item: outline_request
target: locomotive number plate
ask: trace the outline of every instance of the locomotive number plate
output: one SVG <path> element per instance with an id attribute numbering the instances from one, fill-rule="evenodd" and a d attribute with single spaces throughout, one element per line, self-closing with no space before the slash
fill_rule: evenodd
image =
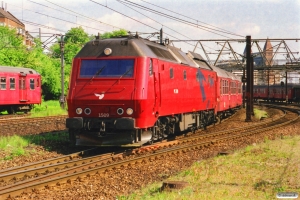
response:
<path id="1" fill-rule="evenodd" d="M 109 113 L 99 113 L 99 117 L 109 117 Z"/>

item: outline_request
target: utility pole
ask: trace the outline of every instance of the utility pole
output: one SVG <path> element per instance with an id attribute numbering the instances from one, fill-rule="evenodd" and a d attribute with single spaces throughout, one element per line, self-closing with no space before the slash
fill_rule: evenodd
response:
<path id="1" fill-rule="evenodd" d="M 246 120 L 244 121 L 249 122 L 253 120 L 251 120 L 251 116 L 253 113 L 253 58 L 251 54 L 251 36 L 246 36 L 246 71 L 246 76 L 247 81 L 246 90 Z"/>
<path id="2" fill-rule="evenodd" d="M 41 38 L 41 28 L 39 28 L 39 35 L 40 43 L 42 41 Z"/>
<path id="3" fill-rule="evenodd" d="M 64 86 L 64 37 L 65 36 L 61 35 L 60 47 L 61 53 L 61 85 L 62 93 L 60 99 L 60 105 L 62 109 L 65 109 L 65 101 Z"/>
<path id="4" fill-rule="evenodd" d="M 285 75 L 286 76 L 285 83 L 285 87 L 286 101 L 286 105 L 288 105 L 288 90 L 287 86 L 288 80 L 287 81 L 288 77 L 288 73 L 286 68 Z"/>

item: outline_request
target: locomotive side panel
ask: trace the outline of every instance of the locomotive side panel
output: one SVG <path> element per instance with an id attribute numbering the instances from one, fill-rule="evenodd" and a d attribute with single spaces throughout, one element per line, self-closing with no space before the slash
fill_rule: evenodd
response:
<path id="1" fill-rule="evenodd" d="M 230 108 L 229 100 L 218 94 L 221 86 L 218 82 L 218 73 L 224 74 L 223 78 L 230 82 L 231 77 L 222 70 L 217 71 L 203 60 L 199 54 L 193 53 L 185 54 L 180 49 L 155 43 L 136 37 L 129 36 L 128 38 L 120 38 L 97 40 L 87 43 L 74 59 L 72 70 L 69 93 L 67 99 L 69 117 L 66 122 L 70 137 L 78 145 L 114 145 L 135 144 L 139 145 L 161 139 L 178 131 L 199 129 L 204 128 L 215 121 L 216 107 L 216 99 L 220 96 L 220 101 L 228 103 L 226 107 L 222 107 L 222 111 Z M 239 100 L 235 97 L 235 103 Z"/>

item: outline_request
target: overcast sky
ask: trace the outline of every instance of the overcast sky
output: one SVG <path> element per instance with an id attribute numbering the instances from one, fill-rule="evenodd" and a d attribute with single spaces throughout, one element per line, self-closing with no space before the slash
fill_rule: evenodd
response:
<path id="1" fill-rule="evenodd" d="M 7 3 L 7 9 L 18 18 L 26 25 L 26 29 L 35 36 L 38 28 L 42 28 L 42 33 L 62 33 L 68 31 L 71 27 L 81 26 L 90 34 L 94 34 L 106 32 L 122 28 L 134 32 L 152 33 L 158 31 L 162 26 L 166 37 L 173 39 L 226 39 L 230 38 L 239 39 L 243 39 L 247 34 L 254 38 L 300 38 L 300 0 L 190 0 L 131 0 L 136 4 L 167 14 L 178 19 L 185 20 L 185 23 L 183 23 L 158 15 L 136 7 L 129 7 L 122 4 L 115 0 L 82 0 L 78 1 L 62 0 L 5 0 L 3 4 Z M 290 47 L 293 51 L 299 51 L 300 47 L 299 42 L 294 41 L 289 43 Z M 198 29 L 186 23 L 199 24 Z M 186 45 L 181 48 L 191 48 L 188 50 L 193 50 L 193 46 Z M 45 27 L 51 27 L 57 30 L 48 29 Z M 206 31 L 201 28 L 212 28 Z M 226 34 L 223 32 L 229 32 L 232 34 Z M 32 23 L 36 23 L 33 27 Z"/>

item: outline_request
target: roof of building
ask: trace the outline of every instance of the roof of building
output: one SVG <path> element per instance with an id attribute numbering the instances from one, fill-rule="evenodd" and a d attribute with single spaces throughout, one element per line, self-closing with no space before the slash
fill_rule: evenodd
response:
<path id="1" fill-rule="evenodd" d="M 0 8 L 0 18 L 7 18 L 13 21 L 22 26 L 26 26 L 24 24 L 13 15 L 8 11 L 6 11 L 2 8 Z"/>
<path id="2" fill-rule="evenodd" d="M 269 39 L 267 38 L 266 42 L 263 49 L 265 51 L 272 51 L 273 53 L 273 48 L 271 43 Z"/>

